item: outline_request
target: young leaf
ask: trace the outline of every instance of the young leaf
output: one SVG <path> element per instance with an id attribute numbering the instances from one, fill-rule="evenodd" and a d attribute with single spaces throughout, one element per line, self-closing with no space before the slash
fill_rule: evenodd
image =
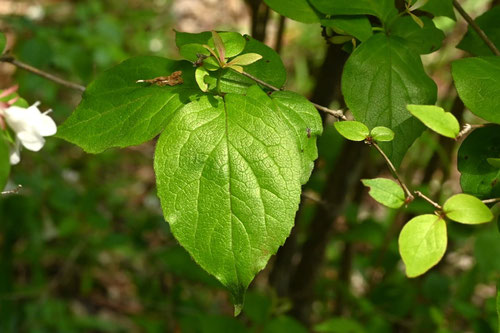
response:
<path id="1" fill-rule="evenodd" d="M 375 34 L 355 50 L 346 63 L 342 77 L 342 90 L 347 105 L 357 120 L 362 122 L 369 127 L 384 126 L 393 130 L 398 139 L 388 143 L 382 143 L 381 147 L 396 166 L 400 164 L 403 157 L 416 138 L 420 136 L 425 127 L 406 110 L 406 104 L 435 104 L 437 89 L 435 83 L 428 77 L 423 68 L 419 55 L 409 49 L 401 38 L 388 36 L 384 34 Z"/>
<path id="2" fill-rule="evenodd" d="M 368 127 L 364 124 L 360 122 L 354 121 L 339 121 L 334 123 L 336 130 L 345 138 L 352 141 L 362 141 L 366 139 L 369 135 L 369 131 Z"/>
<path id="3" fill-rule="evenodd" d="M 494 125 L 476 129 L 465 138 L 460 147 L 458 153 L 458 169 L 461 174 L 460 181 L 462 190 L 466 193 L 482 198 L 500 197 L 500 169 L 488 163 L 488 158 L 495 156 L 500 156 L 500 145 L 497 143 L 500 142 L 500 126 Z"/>
<path id="4" fill-rule="evenodd" d="M 440 261 L 445 253 L 447 245 L 447 230 L 445 221 L 438 216 L 430 214 L 418 216 L 412 219 L 405 225 L 400 234 L 398 242 L 399 244 L 399 251 L 406 267 L 406 275 L 409 277 L 416 277 L 423 274 Z"/>
<path id="5" fill-rule="evenodd" d="M 441 135 L 451 138 L 455 138 L 460 131 L 460 126 L 458 120 L 454 117 L 452 113 L 445 112 L 443 108 L 437 106 L 431 105 L 407 105 L 407 109 L 411 112 L 410 113 L 421 121 L 429 128 Z"/>
<path id="6" fill-rule="evenodd" d="M 7 41 L 6 39 L 6 35 L 5 37 L 4 33 L 0 32 L 0 55 L 4 53 L 3 52 L 6 46 Z"/>
<path id="7" fill-rule="evenodd" d="M 224 44 L 221 38 L 217 32 L 216 31 L 212 31 L 212 37 L 218 56 L 219 60 L 223 63 L 225 63 L 226 56 L 226 52 Z"/>
<path id="8" fill-rule="evenodd" d="M 488 207 L 479 199 L 471 195 L 465 194 L 456 194 L 446 201 L 443 206 L 443 211 L 449 219 L 466 224 L 477 224 L 489 222 L 493 219 L 493 215 Z"/>
<path id="9" fill-rule="evenodd" d="M 393 140 L 394 138 L 394 132 L 390 129 L 386 127 L 382 126 L 377 126 L 370 131 L 370 135 L 375 141 L 384 142 L 388 142 Z"/>
<path id="10" fill-rule="evenodd" d="M 271 96 L 271 100 L 275 103 L 284 123 L 293 131 L 298 150 L 301 152 L 302 170 L 301 183 L 305 184 L 309 178 L 314 167 L 314 162 L 318 156 L 317 145 L 316 147 L 317 136 L 321 135 L 323 130 L 321 118 L 316 108 L 303 96 L 293 92 L 287 91 L 276 91 Z"/>
<path id="11" fill-rule="evenodd" d="M 244 66 L 249 65 L 263 58 L 262 57 L 261 55 L 256 53 L 247 53 L 236 57 L 229 62 L 228 65 L 239 65 Z"/>
<path id="12" fill-rule="evenodd" d="M 174 113 L 189 101 L 191 97 L 199 95 L 200 91 L 194 79 L 194 67 L 187 61 L 174 61 L 157 57 L 137 57 L 128 60 L 99 75 L 96 80 L 87 87 L 80 104 L 67 120 L 58 129 L 58 136 L 81 147 L 86 151 L 92 153 L 98 153 L 112 147 L 123 147 L 140 144 L 151 139 L 160 133 L 169 121 Z M 152 79 L 157 77 L 169 75 L 178 70 L 182 71 L 183 84 L 162 87 L 146 83 L 136 83 L 137 80 Z"/>
<path id="13" fill-rule="evenodd" d="M 1 129 L 0 130 L 0 190 L 1 192 L 4 188 L 7 182 L 10 171 L 9 150 L 9 146 L 6 138 Z"/>
<path id="14" fill-rule="evenodd" d="M 410 12 L 408 13 L 414 22 L 421 28 L 425 27 L 423 22 L 419 17 L 414 14 Z"/>
<path id="15" fill-rule="evenodd" d="M 231 292 L 236 309 L 241 309 L 244 293 L 255 274 L 265 267 L 268 260 L 289 235 L 300 200 L 302 168 L 300 154 L 293 133 L 283 122 L 266 93 L 254 85 L 246 95 L 226 94 L 224 98 L 207 96 L 191 103 L 175 114 L 158 140 L 155 156 L 155 169 L 158 191 L 165 218 L 169 223 L 174 236 L 200 266 L 213 275 Z"/>
<path id="16" fill-rule="evenodd" d="M 223 44 L 225 52 L 225 57 L 230 58 L 239 55 L 244 49 L 246 44 L 246 40 L 240 33 L 234 32 L 219 32 L 218 35 Z M 207 44 L 212 47 L 215 47 L 215 40 L 212 38 L 208 40 Z"/>
<path id="17" fill-rule="evenodd" d="M 209 76 L 209 73 L 206 68 L 202 67 L 198 67 L 195 72 L 195 78 L 197 83 L 199 87 L 203 92 L 207 92 L 209 88 L 207 83 L 205 81 L 205 77 Z"/>
<path id="18" fill-rule="evenodd" d="M 375 179 L 363 179 L 361 180 L 364 186 L 370 187 L 369 195 L 375 200 L 385 206 L 392 208 L 398 208 L 402 206 L 405 202 L 405 196 L 403 190 L 400 185 L 392 180 L 384 178 L 377 178 Z"/>
<path id="19" fill-rule="evenodd" d="M 496 168 L 500 168 L 500 158 L 487 158 L 487 163 Z"/>
<path id="20" fill-rule="evenodd" d="M 452 74 L 458 94 L 466 106 L 476 115 L 488 121 L 500 124 L 500 112 L 498 112 L 498 105 L 500 105 L 500 57 L 494 56 L 489 57 L 480 57 L 461 59 L 452 63 Z"/>

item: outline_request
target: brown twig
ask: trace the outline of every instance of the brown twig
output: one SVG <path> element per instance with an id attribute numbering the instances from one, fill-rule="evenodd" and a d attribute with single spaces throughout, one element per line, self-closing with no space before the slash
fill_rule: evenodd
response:
<path id="1" fill-rule="evenodd" d="M 500 202 L 500 198 L 492 198 L 494 199 L 490 199 L 482 200 L 483 203 L 488 204 Z"/>
<path id="2" fill-rule="evenodd" d="M 453 0 L 453 5 L 455 8 L 468 23 L 476 32 L 478 35 L 488 47 L 496 56 L 500 56 L 500 52 L 495 45 L 487 36 L 484 32 L 477 24 L 468 14 L 460 4 L 457 0 Z"/>
<path id="3" fill-rule="evenodd" d="M 311 102 L 318 110 L 322 111 L 342 120 L 346 120 L 345 116 L 341 110 L 333 110 L 315 103 Z M 244 72 L 242 72 L 243 75 L 268 88 L 274 91 L 280 91 L 285 90 L 282 88 L 278 88 L 264 81 L 263 81 L 256 77 L 248 73 Z"/>
<path id="4" fill-rule="evenodd" d="M 415 191 L 414 194 L 423 199 L 429 203 L 437 209 L 440 210 L 442 210 L 442 208 L 439 204 L 435 202 L 431 199 L 426 196 L 421 192 L 419 191 Z"/>
<path id="5" fill-rule="evenodd" d="M 81 92 L 85 91 L 85 87 L 76 83 L 70 82 L 58 77 L 54 75 L 43 71 L 20 61 L 11 56 L 0 56 L 0 62 L 9 63 L 17 67 L 25 70 L 39 76 L 67 87 L 73 89 L 77 90 Z"/>
<path id="6" fill-rule="evenodd" d="M 395 177 L 405 193 L 406 198 L 408 202 L 411 202 L 414 198 L 413 194 L 412 193 L 407 186 L 403 181 L 399 175 L 396 169 L 393 164 L 377 143 L 373 141 L 366 142 L 375 148 L 380 154 L 384 159 L 394 177 Z"/>

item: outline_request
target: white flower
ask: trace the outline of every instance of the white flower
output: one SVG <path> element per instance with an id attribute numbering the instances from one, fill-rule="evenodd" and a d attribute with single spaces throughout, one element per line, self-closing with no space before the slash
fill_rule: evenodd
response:
<path id="1" fill-rule="evenodd" d="M 38 102 L 27 108 L 15 106 L 11 106 L 3 110 L 0 107 L 0 114 L 5 118 L 7 125 L 16 133 L 16 141 L 11 150 L 10 159 L 10 164 L 17 164 L 20 160 L 20 149 L 21 145 L 27 149 L 33 151 L 39 151 L 45 143 L 44 137 L 56 134 L 57 130 L 55 122 L 47 115 L 50 111 L 43 113 L 38 109 L 39 102 Z"/>

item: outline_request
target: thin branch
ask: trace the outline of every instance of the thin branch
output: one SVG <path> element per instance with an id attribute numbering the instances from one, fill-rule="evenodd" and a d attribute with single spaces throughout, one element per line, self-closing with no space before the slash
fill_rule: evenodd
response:
<path id="1" fill-rule="evenodd" d="M 473 129 L 485 127 L 490 125 L 489 123 L 485 124 L 480 124 L 472 125 L 467 123 L 467 124 L 464 125 L 463 128 L 456 137 L 455 140 L 457 140 L 470 133 Z"/>
<path id="2" fill-rule="evenodd" d="M 414 198 L 413 194 L 411 192 L 407 186 L 403 181 L 399 175 L 396 169 L 388 157 L 383 151 L 377 143 L 373 141 L 371 141 L 367 144 L 371 145 L 376 148 L 376 149 L 381 155 L 384 159 L 394 177 L 395 177 L 400 185 L 404 191 L 408 202 L 411 202 Z"/>
<path id="3" fill-rule="evenodd" d="M 500 202 L 500 198 L 492 198 L 494 199 L 490 199 L 482 200 L 483 203 L 488 204 Z"/>
<path id="4" fill-rule="evenodd" d="M 468 23 L 476 32 L 478 35 L 489 48 L 496 56 L 500 56 L 500 52 L 495 45 L 487 36 L 484 32 L 477 24 L 468 14 L 460 4 L 457 0 L 453 0 L 453 5 L 455 8 Z"/>
<path id="5" fill-rule="evenodd" d="M 415 191 L 414 194 L 423 199 L 429 203 L 437 209 L 440 210 L 442 210 L 442 208 L 439 204 L 435 202 L 431 199 L 426 196 L 421 192 L 419 191 Z"/>
<path id="6" fill-rule="evenodd" d="M 9 190 L 1 192 L 0 191 L 0 195 L 9 195 L 18 194 L 21 189 L 22 189 L 22 185 L 18 185 L 17 188 L 13 189 L 14 190 Z"/>
<path id="7" fill-rule="evenodd" d="M 10 56 L 0 56 L 0 62 L 8 63 L 44 78 L 57 83 L 66 87 L 77 90 L 81 92 L 85 91 L 85 87 L 76 83 L 70 82 L 58 77 L 54 75 L 43 71 L 32 66 L 15 59 L 14 57 Z"/>
<path id="8" fill-rule="evenodd" d="M 315 103 L 311 102 L 318 110 L 329 114 L 333 116 L 342 120 L 346 120 L 345 116 L 341 110 L 333 110 Z M 268 88 L 274 91 L 280 91 L 285 90 L 282 88 L 278 88 L 264 81 L 263 81 L 256 77 L 248 73 L 244 72 L 242 72 L 243 75 Z"/>

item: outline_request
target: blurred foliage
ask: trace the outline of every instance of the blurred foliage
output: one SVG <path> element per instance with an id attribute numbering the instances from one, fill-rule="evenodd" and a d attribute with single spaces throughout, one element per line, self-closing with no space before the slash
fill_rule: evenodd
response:
<path id="1" fill-rule="evenodd" d="M 278 297 L 267 283 L 268 269 L 261 273 L 250 288 L 242 315 L 234 319 L 228 296 L 215 279 L 203 272 L 173 238 L 163 218 L 155 190 L 152 158 L 154 142 L 121 151 L 111 150 L 101 155 L 86 155 L 79 148 L 50 137 L 41 153 L 22 152 L 22 163 L 13 169 L 11 184 L 23 184 L 23 193 L 0 198 L 0 332 L 307 332 L 306 328 L 286 314 L 290 307 L 289 300 Z M 397 227 L 403 220 L 401 211 L 381 209 L 364 193 L 346 208 L 343 230 L 337 230 L 328 245 L 326 261 L 314 290 L 313 318 L 316 332 L 496 332 L 495 284 L 500 278 L 500 235 L 493 224 L 471 228 L 455 224 L 449 224 L 450 243 L 444 262 L 421 278 L 409 279 L 404 276 L 397 247 Z M 133 55 L 175 56 L 172 28 L 175 22 L 168 1 L 89 0 L 51 2 L 43 6 L 44 16 L 36 20 L 23 16 L 5 15 L 2 20 L 16 38 L 13 53 L 25 62 L 83 84 L 90 82 L 96 74 Z M 290 73 L 288 88 L 307 95 L 314 87 L 314 77 L 323 59 L 325 47 L 319 28 L 288 22 L 282 55 Z M 20 94 L 31 103 L 39 99 L 44 107 L 54 109 L 53 117 L 60 124 L 79 102 L 79 96 L 73 92 L 25 72 L 17 71 L 13 80 L 20 84 Z M 319 141 L 320 161 L 305 191 L 322 192 L 344 142 L 332 127 L 328 125 Z M 449 157 L 431 133 L 425 133 L 411 149 L 402 166 L 408 174 L 422 172 L 436 155 L 448 166 Z M 296 226 L 299 246 L 305 241 L 305 232 L 315 211 L 316 203 L 306 200 Z M 346 245 L 352 250 L 351 275 L 348 284 L 338 278 Z M 449 189 L 435 191 L 441 175 L 438 171 L 421 190 L 429 190 L 444 197 Z M 419 199 L 407 210 L 414 215 L 428 212 Z M 437 72 L 444 60 L 439 55 L 426 61 Z M 374 154 L 372 165 L 382 166 L 371 171 L 373 177 L 384 166 Z M 342 313 L 334 314 L 339 296 L 344 300 Z M 453 97 L 446 95 L 439 102 L 449 104 Z"/>

